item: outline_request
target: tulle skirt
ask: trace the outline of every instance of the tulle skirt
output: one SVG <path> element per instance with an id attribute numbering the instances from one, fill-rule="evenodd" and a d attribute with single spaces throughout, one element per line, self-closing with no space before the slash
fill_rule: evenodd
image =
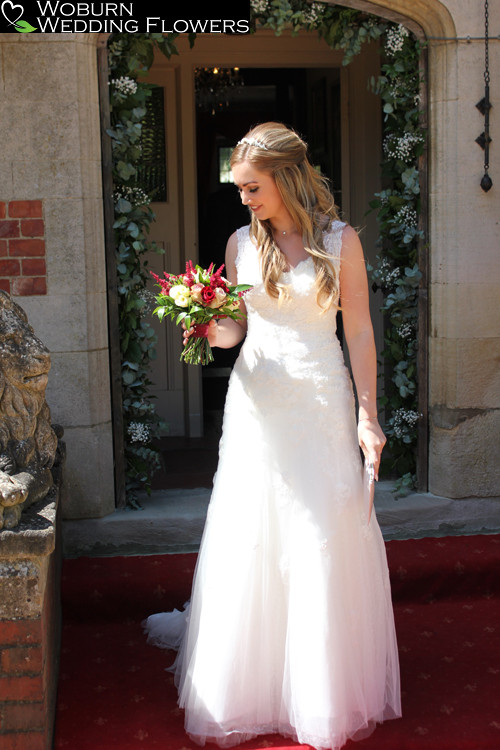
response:
<path id="1" fill-rule="evenodd" d="M 368 524 L 353 409 L 352 387 L 344 368 L 340 368 L 326 410 L 318 410 L 309 421 L 303 410 L 285 412 L 270 401 L 264 413 L 256 411 L 254 395 L 236 368 L 228 394 L 218 469 L 196 568 L 190 604 L 182 611 L 151 616 L 145 625 L 150 641 L 160 646 L 179 649 L 173 668 L 188 735 L 199 745 L 211 740 L 224 747 L 237 744 L 259 735 L 278 733 L 317 748 L 340 749 L 349 738 L 358 739 L 368 735 L 378 722 L 401 716 L 398 656 L 385 547 L 375 513 Z"/>

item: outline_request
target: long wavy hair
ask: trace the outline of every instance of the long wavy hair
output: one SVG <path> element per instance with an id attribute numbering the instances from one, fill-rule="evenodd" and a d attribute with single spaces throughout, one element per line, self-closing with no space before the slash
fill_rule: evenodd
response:
<path id="1" fill-rule="evenodd" d="M 339 287 L 336 269 L 324 247 L 323 232 L 338 215 L 328 181 L 310 163 L 307 156 L 307 145 L 295 131 L 278 122 L 266 122 L 253 127 L 233 150 L 230 162 L 231 167 L 244 161 L 251 163 L 255 168 L 273 176 L 284 204 L 301 235 L 306 252 L 313 257 L 316 273 L 317 301 L 324 311 L 337 304 Z M 279 281 L 283 272 L 288 270 L 287 260 L 275 242 L 270 220 L 261 221 L 252 213 L 250 233 L 259 250 L 264 286 L 269 295 L 280 300 L 287 299 L 287 286 Z"/>

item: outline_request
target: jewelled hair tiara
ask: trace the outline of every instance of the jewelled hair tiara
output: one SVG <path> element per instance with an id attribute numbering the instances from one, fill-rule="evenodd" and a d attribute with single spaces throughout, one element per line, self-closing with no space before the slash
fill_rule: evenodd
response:
<path id="1" fill-rule="evenodd" d="M 254 138 L 242 138 L 236 145 L 245 144 L 252 146 L 255 146 L 265 150 L 269 150 L 267 146 L 262 142 Z"/>

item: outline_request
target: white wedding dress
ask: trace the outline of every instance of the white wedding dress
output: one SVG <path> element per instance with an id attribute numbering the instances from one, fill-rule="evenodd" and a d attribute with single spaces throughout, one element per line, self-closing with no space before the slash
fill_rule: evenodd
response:
<path id="1" fill-rule="evenodd" d="M 256 250 L 246 226 L 238 231 L 237 282 L 255 285 L 245 298 L 248 314 L 248 332 L 229 382 L 218 466 L 194 580 L 191 601 L 185 612 L 155 614 L 145 622 L 150 642 L 165 647 L 180 647 L 174 666 L 180 706 L 185 709 L 185 730 L 199 745 L 211 740 L 228 747 L 259 735 L 279 733 L 316 748 L 340 749 L 349 738 L 359 739 L 368 735 L 378 722 L 401 715 L 398 658 L 385 547 L 375 514 L 367 524 L 352 386 L 335 331 L 336 310 L 321 315 L 316 302 L 314 262 L 309 257 L 282 278 L 289 285 L 290 301 L 280 305 L 264 291 Z M 325 247 L 339 268 L 344 223 L 334 221 L 325 237 Z"/>

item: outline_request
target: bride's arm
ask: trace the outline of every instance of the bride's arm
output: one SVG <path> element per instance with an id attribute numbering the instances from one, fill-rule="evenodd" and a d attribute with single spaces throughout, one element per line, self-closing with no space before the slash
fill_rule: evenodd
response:
<path id="1" fill-rule="evenodd" d="M 377 370 L 376 353 L 373 330 L 369 308 L 368 285 L 364 255 L 358 235 L 352 227 L 348 226 L 343 231 L 340 278 L 342 320 L 358 399 L 359 410 L 358 419 L 358 439 L 366 459 L 373 462 L 375 466 L 375 474 L 377 479 L 381 453 L 386 440 L 378 421 L 376 396 Z"/>
<path id="2" fill-rule="evenodd" d="M 246 317 L 236 320 L 229 318 L 224 318 L 218 321 L 212 320 L 209 325 L 208 334 L 207 338 L 211 347 L 230 348 L 238 344 L 244 337 L 246 333 L 247 327 Z M 237 279 L 236 258 L 238 249 L 236 233 L 233 233 L 228 240 L 226 248 L 225 267 L 225 271 L 224 275 L 232 285 L 237 284 Z M 193 330 L 192 328 L 184 332 L 184 343 L 186 343 Z M 240 304 L 240 309 L 246 316 L 246 309 L 242 298 Z"/>

